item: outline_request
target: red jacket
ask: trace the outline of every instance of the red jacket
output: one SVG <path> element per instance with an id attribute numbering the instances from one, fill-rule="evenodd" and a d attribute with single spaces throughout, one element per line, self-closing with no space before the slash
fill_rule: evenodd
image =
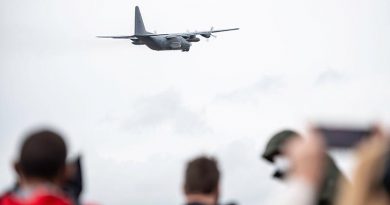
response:
<path id="1" fill-rule="evenodd" d="M 15 197 L 11 194 L 6 194 L 6 195 L 0 198 L 0 205 L 72 205 L 72 203 L 67 198 L 50 194 L 38 194 L 31 198 L 26 200 L 22 200 Z"/>

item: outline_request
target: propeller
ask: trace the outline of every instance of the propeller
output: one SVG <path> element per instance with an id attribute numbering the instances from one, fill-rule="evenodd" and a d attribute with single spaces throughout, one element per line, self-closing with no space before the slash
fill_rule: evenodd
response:
<path id="1" fill-rule="evenodd" d="M 217 38 L 217 36 L 212 33 L 214 29 L 213 25 L 210 29 L 210 36 L 213 36 L 211 37 Z M 209 38 L 208 37 L 206 41 L 209 42 Z"/>
<path id="2" fill-rule="evenodd" d="M 214 31 L 214 27 L 212 26 L 210 30 L 210 36 L 214 37 L 215 39 L 217 36 L 211 33 Z"/>

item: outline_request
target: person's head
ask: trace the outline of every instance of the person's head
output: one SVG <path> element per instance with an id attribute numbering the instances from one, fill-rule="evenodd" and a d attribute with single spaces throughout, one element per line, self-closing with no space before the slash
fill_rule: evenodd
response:
<path id="1" fill-rule="evenodd" d="M 291 130 L 282 130 L 271 137 L 271 138 L 267 144 L 264 153 L 262 154 L 262 158 L 276 165 L 276 170 L 273 176 L 278 179 L 283 179 L 285 176 L 288 166 L 286 159 L 284 155 L 284 151 L 286 144 L 293 139 L 297 139 L 300 135 L 296 132 Z"/>
<path id="2" fill-rule="evenodd" d="M 193 196 L 198 196 L 203 197 L 201 196 L 212 198 L 212 204 L 217 204 L 219 195 L 219 188 L 220 172 L 218 167 L 217 162 L 214 158 L 202 156 L 192 160 L 188 162 L 185 172 L 184 187 L 184 192 L 187 198 L 187 199 Z"/>
<path id="3" fill-rule="evenodd" d="M 48 130 L 42 130 L 33 133 L 27 136 L 23 142 L 21 148 L 19 155 L 19 159 L 15 165 L 15 169 L 22 179 L 26 182 L 33 180 L 35 181 L 52 182 L 54 183 L 61 179 L 62 175 L 64 174 L 66 162 L 67 152 L 67 148 L 64 139 L 58 134 L 52 131 Z"/>

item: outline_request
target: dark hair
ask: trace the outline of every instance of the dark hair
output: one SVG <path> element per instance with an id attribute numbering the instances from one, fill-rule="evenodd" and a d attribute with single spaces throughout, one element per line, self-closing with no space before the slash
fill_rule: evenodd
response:
<path id="1" fill-rule="evenodd" d="M 264 152 L 262 155 L 262 157 L 270 162 L 274 163 L 274 157 L 280 154 L 281 154 L 281 148 L 285 143 L 285 142 L 294 137 L 296 137 L 300 135 L 296 132 L 291 130 L 283 130 L 272 136 L 272 137 L 267 144 Z"/>
<path id="2" fill-rule="evenodd" d="M 185 175 L 185 181 L 184 188 L 186 194 L 210 194 L 216 191 L 218 187 L 220 176 L 220 174 L 216 160 L 213 158 L 203 156 L 192 160 L 187 164 Z"/>
<path id="3" fill-rule="evenodd" d="M 36 177 L 41 179 L 50 180 L 54 179 L 60 172 L 65 166 L 66 161 L 67 151 L 66 145 L 62 137 L 58 134 L 52 131 L 48 130 L 42 130 L 31 134 L 27 136 L 22 145 L 21 149 L 19 162 L 20 170 L 25 177 Z"/>

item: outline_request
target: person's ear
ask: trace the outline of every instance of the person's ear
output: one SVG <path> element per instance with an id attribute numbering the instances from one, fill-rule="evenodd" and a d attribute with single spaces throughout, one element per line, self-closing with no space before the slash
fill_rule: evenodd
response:
<path id="1" fill-rule="evenodd" d="M 54 176 L 51 180 L 53 183 L 61 186 L 62 185 L 67 181 L 66 172 L 66 165 L 64 165 L 64 166 L 60 168 L 56 176 Z"/>
<path id="2" fill-rule="evenodd" d="M 58 178 L 63 179 L 67 179 L 68 177 L 68 171 L 69 169 L 67 164 L 65 165 L 61 168 L 59 170 L 58 174 Z"/>
<path id="3" fill-rule="evenodd" d="M 66 164 L 64 170 L 64 178 L 69 179 L 73 179 L 75 177 L 76 173 L 76 167 L 74 163 L 68 163 L 70 164 Z"/>
<path id="4" fill-rule="evenodd" d="M 13 164 L 13 168 L 15 172 L 16 172 L 19 177 L 23 176 L 22 175 L 21 166 L 19 161 L 15 161 Z"/>

